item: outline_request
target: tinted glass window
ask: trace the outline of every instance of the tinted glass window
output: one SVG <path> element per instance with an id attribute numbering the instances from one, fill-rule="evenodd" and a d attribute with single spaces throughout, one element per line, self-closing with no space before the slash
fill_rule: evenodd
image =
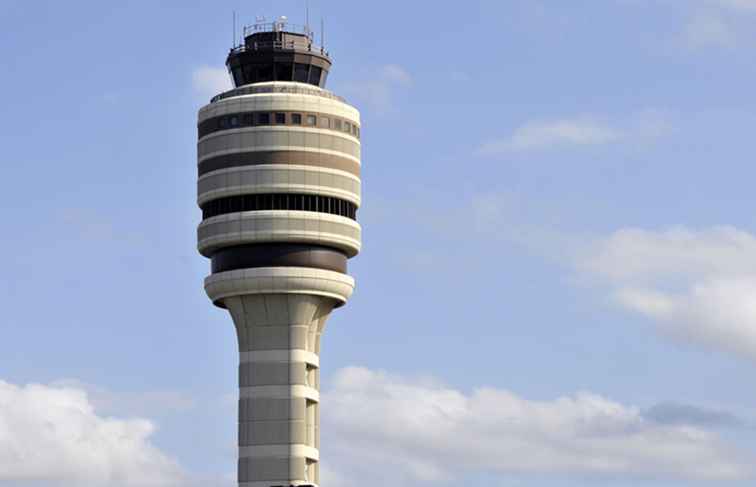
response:
<path id="1" fill-rule="evenodd" d="M 246 83 L 256 83 L 256 78 L 257 70 L 255 65 L 244 65 L 242 69 L 243 69 L 243 73 Z"/>
<path id="2" fill-rule="evenodd" d="M 273 68 L 270 64 L 265 66 L 259 66 L 258 73 L 257 82 L 273 81 Z"/>
<path id="3" fill-rule="evenodd" d="M 232 72 L 236 87 L 237 86 L 242 86 L 244 84 L 241 68 L 237 67 L 238 68 L 234 68 Z"/>
<path id="4" fill-rule="evenodd" d="M 361 132 L 357 125 L 342 119 L 333 118 L 323 115 L 295 113 L 275 112 L 246 112 L 242 113 L 235 113 L 211 118 L 200 123 L 198 127 L 198 136 L 201 138 L 207 135 L 220 131 L 232 129 L 237 127 L 275 124 L 280 125 L 305 125 L 322 129 L 336 130 L 360 138 Z"/>
<path id="5" fill-rule="evenodd" d="M 315 85 L 319 85 L 321 74 L 322 69 L 321 68 L 316 66 L 312 66 L 310 70 L 309 77 L 309 83 Z"/>
<path id="6" fill-rule="evenodd" d="M 292 81 L 292 63 L 276 63 L 276 79 L 280 81 Z"/>
<path id="7" fill-rule="evenodd" d="M 309 65 L 299 63 L 295 63 L 294 68 L 294 81 L 302 82 L 307 84 L 308 78 Z"/>

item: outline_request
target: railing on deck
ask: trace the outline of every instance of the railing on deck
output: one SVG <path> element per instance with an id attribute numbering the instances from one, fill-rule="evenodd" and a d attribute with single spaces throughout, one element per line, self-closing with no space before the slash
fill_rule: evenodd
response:
<path id="1" fill-rule="evenodd" d="M 330 92 L 325 90 L 314 88 L 309 88 L 305 86 L 278 86 L 274 85 L 262 86 L 245 86 L 233 89 L 217 95 L 211 99 L 211 104 L 223 99 L 236 96 L 265 93 L 279 93 L 302 94 L 318 96 L 337 100 L 346 103 L 345 99 Z"/>

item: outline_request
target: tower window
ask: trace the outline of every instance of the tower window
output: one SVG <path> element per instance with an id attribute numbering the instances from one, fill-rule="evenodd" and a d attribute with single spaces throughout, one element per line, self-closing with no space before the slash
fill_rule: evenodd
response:
<path id="1" fill-rule="evenodd" d="M 305 83 L 309 82 L 308 81 L 309 67 L 309 64 L 295 63 L 294 68 L 294 81 Z"/>
<path id="2" fill-rule="evenodd" d="M 308 83 L 311 84 L 318 86 L 320 82 L 321 72 L 322 72 L 322 68 L 315 66 L 311 66 L 309 76 Z"/>
<path id="3" fill-rule="evenodd" d="M 257 71 L 255 65 L 251 65 L 247 64 L 249 65 L 244 65 L 242 69 L 245 80 L 245 83 L 256 83 L 256 77 Z"/>
<path id="4" fill-rule="evenodd" d="M 258 73 L 257 82 L 273 81 L 273 67 L 270 65 L 259 66 Z"/>
<path id="5" fill-rule="evenodd" d="M 237 68 L 233 68 L 232 72 L 234 80 L 236 86 L 241 86 L 245 84 L 244 82 L 243 75 L 242 71 L 240 67 L 235 67 Z"/>
<path id="6" fill-rule="evenodd" d="M 289 63 L 276 63 L 276 79 L 279 81 L 291 81 L 292 79 L 293 66 Z"/>
<path id="7" fill-rule="evenodd" d="M 305 125 L 350 134 L 359 139 L 360 135 L 360 128 L 355 124 L 347 120 L 324 115 L 280 112 L 241 112 L 210 118 L 198 124 L 198 137 L 200 138 L 216 132 L 241 127 L 249 127 L 259 125 L 269 125 L 274 123 L 278 125 L 293 125 L 298 126 Z"/>

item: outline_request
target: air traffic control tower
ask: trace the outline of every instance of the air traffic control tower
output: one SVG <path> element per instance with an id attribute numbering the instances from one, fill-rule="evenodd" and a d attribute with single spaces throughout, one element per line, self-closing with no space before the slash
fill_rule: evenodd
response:
<path id="1" fill-rule="evenodd" d="M 347 260 L 360 252 L 361 229 L 355 218 L 360 202 L 360 115 L 357 109 L 324 88 L 333 62 L 323 47 L 314 45 L 312 31 L 288 24 L 283 19 L 270 24 L 258 24 L 244 29 L 244 43 L 231 49 L 225 62 L 236 87 L 214 97 L 198 114 L 198 204 L 203 213 L 198 232 L 198 252 L 211 260 L 211 274 L 204 280 L 205 291 L 214 304 L 229 311 L 236 329 L 240 354 L 238 429 L 238 483 L 245 487 L 319 485 L 319 377 L 321 337 L 331 311 L 345 304 L 354 289 L 354 279 L 347 274 Z"/>

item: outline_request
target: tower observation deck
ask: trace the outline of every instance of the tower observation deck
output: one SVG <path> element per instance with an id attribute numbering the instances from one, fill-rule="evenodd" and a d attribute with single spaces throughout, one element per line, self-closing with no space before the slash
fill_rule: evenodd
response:
<path id="1" fill-rule="evenodd" d="M 198 204 L 203 214 L 198 229 L 198 251 L 211 260 L 211 273 L 205 280 L 205 291 L 214 304 L 229 311 L 236 329 L 240 354 L 239 377 L 238 483 L 245 487 L 319 485 L 320 344 L 326 321 L 332 310 L 345 304 L 354 289 L 354 279 L 347 274 L 347 261 L 361 250 L 361 229 L 356 217 L 360 202 L 360 116 L 358 110 L 324 88 L 332 63 L 326 49 L 313 45 L 310 31 L 280 21 L 244 28 L 244 43 L 230 50 L 226 63 L 236 88 L 216 95 L 198 114 Z"/>

